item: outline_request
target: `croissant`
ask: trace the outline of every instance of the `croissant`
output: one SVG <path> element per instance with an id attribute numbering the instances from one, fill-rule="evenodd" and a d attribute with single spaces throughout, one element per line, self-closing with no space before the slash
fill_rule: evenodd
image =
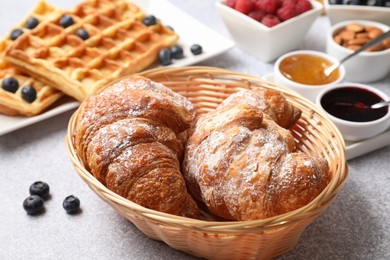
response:
<path id="1" fill-rule="evenodd" d="M 189 191 L 197 201 L 204 204 L 212 213 L 223 218 L 233 220 L 247 220 L 262 219 L 285 213 L 303 206 L 310 202 L 325 188 L 329 181 L 328 164 L 324 159 L 312 157 L 303 153 L 296 152 L 295 141 L 290 131 L 284 128 L 292 125 L 299 119 L 301 112 L 290 103 L 278 92 L 271 90 L 243 90 L 230 96 L 215 110 L 199 117 L 186 146 L 183 164 L 183 175 L 188 184 Z"/>
<path id="2" fill-rule="evenodd" d="M 184 146 L 184 141 L 181 134 L 189 129 L 195 117 L 195 110 L 191 102 L 184 97 L 160 84 L 139 76 L 133 76 L 121 80 L 112 84 L 82 103 L 76 121 L 76 128 L 73 139 L 76 152 L 86 168 L 103 184 L 109 189 L 122 196 L 136 203 L 145 207 L 167 213 L 194 218 L 199 218 L 199 208 L 187 191 L 186 185 L 180 170 L 180 162 L 183 158 Z"/>

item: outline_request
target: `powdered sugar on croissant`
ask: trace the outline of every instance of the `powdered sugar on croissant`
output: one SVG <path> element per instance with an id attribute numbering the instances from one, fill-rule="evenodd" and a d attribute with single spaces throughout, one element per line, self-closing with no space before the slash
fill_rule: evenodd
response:
<path id="1" fill-rule="evenodd" d="M 300 111 L 287 102 L 278 92 L 270 91 L 256 91 L 244 90 L 230 96 L 216 110 L 204 115 L 199 119 L 187 143 L 183 168 L 184 176 L 187 181 L 191 193 L 195 199 L 205 204 L 211 212 L 223 218 L 235 220 L 246 220 L 261 219 L 285 213 L 305 205 L 315 198 L 325 187 L 329 181 L 328 166 L 325 160 L 314 158 L 302 153 L 296 153 L 294 139 L 290 132 L 281 126 L 290 127 L 299 117 Z M 277 98 L 264 98 L 270 95 Z"/>
<path id="2" fill-rule="evenodd" d="M 200 216 L 198 207 L 187 191 L 184 179 L 180 171 L 180 161 L 183 157 L 184 143 L 178 136 L 189 128 L 195 117 L 195 109 L 189 100 L 162 85 L 145 78 L 133 76 L 126 78 L 111 85 L 82 103 L 76 122 L 76 128 L 73 140 L 78 155 L 88 170 L 109 189 L 124 197 L 145 207 L 167 213 L 196 218 Z"/>

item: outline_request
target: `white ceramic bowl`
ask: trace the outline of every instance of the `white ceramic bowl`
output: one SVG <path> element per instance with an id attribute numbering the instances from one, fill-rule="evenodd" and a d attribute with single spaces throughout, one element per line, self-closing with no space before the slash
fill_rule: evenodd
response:
<path id="1" fill-rule="evenodd" d="M 339 129 L 345 140 L 352 141 L 358 141 L 373 137 L 383 132 L 390 127 L 390 109 L 387 107 L 387 114 L 380 118 L 372 121 L 364 122 L 357 122 L 344 120 L 337 117 L 327 112 L 323 106 L 322 102 L 324 95 L 336 89 L 339 89 L 347 87 L 359 88 L 367 90 L 375 94 L 380 97 L 384 100 L 390 100 L 389 96 L 383 92 L 373 87 L 366 85 L 355 83 L 343 83 L 341 84 L 337 84 L 323 90 L 319 93 L 316 100 L 316 104 L 326 112 L 331 120 L 337 127 Z"/>
<path id="2" fill-rule="evenodd" d="M 339 71 L 340 75 L 339 78 L 331 83 L 320 85 L 307 85 L 303 84 L 293 81 L 288 78 L 284 76 L 280 70 L 280 63 L 287 58 L 296 55 L 300 54 L 304 54 L 316 56 L 323 58 L 331 62 L 332 64 L 338 62 L 335 58 L 325 53 L 317 51 L 307 50 L 298 50 L 300 51 L 295 51 L 287 53 L 283 55 L 277 59 L 274 65 L 274 79 L 277 84 L 287 87 L 297 92 L 306 98 L 313 102 L 315 102 L 317 96 L 319 92 L 335 84 L 339 83 L 343 81 L 345 77 L 345 69 L 343 65 L 339 66 Z"/>
<path id="3" fill-rule="evenodd" d="M 350 81 L 363 83 L 376 81 L 385 77 L 390 71 L 390 48 L 386 50 L 374 52 L 363 52 L 343 63 L 346 70 L 346 79 Z M 366 26 L 374 26 L 381 29 L 385 32 L 389 30 L 390 27 L 384 24 L 376 22 L 364 20 L 347 20 L 333 25 L 327 35 L 326 44 L 326 52 L 330 55 L 340 60 L 353 52 L 352 50 L 343 47 L 335 42 L 332 36 L 347 25 L 354 23 Z"/>
<path id="4" fill-rule="evenodd" d="M 324 3 L 325 10 L 332 25 L 342 21 L 351 20 L 361 19 L 379 22 L 386 24 L 390 27 L 390 8 L 388 7 L 367 6 L 359 5 L 338 5 L 330 4 L 329 0 L 325 0 Z"/>
<path id="5" fill-rule="evenodd" d="M 218 0 L 216 3 L 216 8 L 228 29 L 232 37 L 236 43 L 237 47 L 259 59 L 265 62 L 271 62 L 281 55 L 287 52 L 298 49 L 304 38 L 314 21 L 321 12 L 322 6 L 318 1 L 310 0 L 313 8 L 308 11 L 272 27 L 268 27 L 257 21 L 229 7 L 224 4 L 225 0 Z"/>

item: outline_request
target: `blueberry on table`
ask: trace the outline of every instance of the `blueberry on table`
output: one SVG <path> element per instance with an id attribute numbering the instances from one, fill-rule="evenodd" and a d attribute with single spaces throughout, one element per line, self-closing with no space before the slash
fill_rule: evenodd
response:
<path id="1" fill-rule="evenodd" d="M 165 48 L 163 49 L 161 49 L 158 55 L 158 57 L 160 64 L 166 66 L 166 65 L 170 65 L 172 62 L 172 54 L 170 50 L 171 49 Z"/>
<path id="2" fill-rule="evenodd" d="M 142 21 L 144 25 L 149 26 L 151 26 L 157 24 L 157 20 L 155 16 L 151 15 L 148 15 L 144 17 L 143 21 Z"/>
<path id="3" fill-rule="evenodd" d="M 74 22 L 73 18 L 69 15 L 65 15 L 61 17 L 60 21 L 60 25 L 64 28 L 66 28 L 74 24 Z"/>
<path id="4" fill-rule="evenodd" d="M 171 53 L 172 58 L 177 59 L 182 59 L 184 56 L 183 48 L 182 47 L 178 45 L 175 45 L 171 47 Z"/>
<path id="5" fill-rule="evenodd" d="M 78 212 L 80 207 L 80 200 L 76 197 L 73 195 L 69 195 L 71 196 L 66 197 L 64 201 L 63 202 L 63 207 L 68 214 L 74 214 Z"/>
<path id="6" fill-rule="evenodd" d="M 28 85 L 23 87 L 21 92 L 22 96 L 23 99 L 28 102 L 31 103 L 36 99 L 37 95 L 37 93 L 35 89 L 31 86 Z"/>
<path id="7" fill-rule="evenodd" d="M 39 20 L 38 19 L 34 17 L 30 17 L 26 22 L 25 28 L 26 27 L 28 29 L 33 29 L 39 24 Z"/>
<path id="8" fill-rule="evenodd" d="M 9 78 L 4 78 L 2 82 L 2 88 L 7 91 L 13 93 L 14 93 L 18 90 L 19 86 L 19 82 L 14 78 L 12 77 L 7 77 Z"/>
<path id="9" fill-rule="evenodd" d="M 36 195 L 32 195 L 28 197 L 23 201 L 23 207 L 26 212 L 31 215 L 33 215 L 39 213 L 44 207 L 44 202 L 42 198 L 40 196 Z"/>
<path id="10" fill-rule="evenodd" d="M 202 47 L 198 44 L 193 44 L 191 47 L 191 51 L 194 55 L 198 55 L 202 53 L 203 51 Z"/>
<path id="11" fill-rule="evenodd" d="M 29 189 L 30 195 L 36 195 L 44 199 L 46 197 L 49 195 L 50 189 L 49 185 L 47 183 L 40 181 L 36 181 L 31 185 Z"/>
<path id="12" fill-rule="evenodd" d="M 15 40 L 20 36 L 23 34 L 23 30 L 21 29 L 15 29 L 11 32 L 10 36 L 11 40 Z"/>
<path id="13" fill-rule="evenodd" d="M 76 33 L 77 36 L 84 40 L 87 40 L 89 38 L 89 34 L 87 30 L 83 28 L 81 28 L 77 30 Z"/>

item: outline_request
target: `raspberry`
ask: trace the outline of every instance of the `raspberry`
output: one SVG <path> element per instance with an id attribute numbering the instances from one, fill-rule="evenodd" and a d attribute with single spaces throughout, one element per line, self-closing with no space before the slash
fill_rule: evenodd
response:
<path id="1" fill-rule="evenodd" d="M 280 5 L 282 6 L 280 7 L 284 7 L 286 6 L 291 7 L 289 8 L 295 7 L 295 6 L 299 0 L 282 0 Z"/>
<path id="2" fill-rule="evenodd" d="M 275 14 L 279 6 L 279 0 L 262 0 L 261 3 L 261 9 L 265 11 L 266 13 L 271 14 Z"/>
<path id="3" fill-rule="evenodd" d="M 255 10 L 257 11 L 253 11 L 248 14 L 248 16 L 256 20 L 257 21 L 261 22 L 262 18 L 267 14 L 262 10 Z"/>
<path id="4" fill-rule="evenodd" d="M 236 0 L 227 0 L 225 3 L 226 5 L 232 8 L 235 8 Z"/>
<path id="5" fill-rule="evenodd" d="M 237 0 L 236 2 L 235 9 L 240 12 L 244 14 L 248 14 L 252 11 L 254 10 L 254 2 L 251 0 Z"/>
<path id="6" fill-rule="evenodd" d="M 267 26 L 270 27 L 272 27 L 280 23 L 281 22 L 277 16 L 269 14 L 265 15 L 261 21 L 261 23 L 262 23 Z"/>
<path id="7" fill-rule="evenodd" d="M 258 11 L 258 10 L 262 10 L 263 12 L 262 5 L 262 1 L 264 0 L 255 0 L 254 3 L 254 9 Z"/>
<path id="8" fill-rule="evenodd" d="M 297 14 L 299 14 L 303 13 L 312 9 L 312 6 L 310 2 L 306 0 L 299 0 L 298 2 L 297 0 L 296 8 Z"/>
<path id="9" fill-rule="evenodd" d="M 296 8 L 294 7 L 291 8 L 289 5 L 287 5 L 277 10 L 277 14 L 279 18 L 283 21 L 285 21 L 291 18 L 296 16 L 297 15 Z"/>

